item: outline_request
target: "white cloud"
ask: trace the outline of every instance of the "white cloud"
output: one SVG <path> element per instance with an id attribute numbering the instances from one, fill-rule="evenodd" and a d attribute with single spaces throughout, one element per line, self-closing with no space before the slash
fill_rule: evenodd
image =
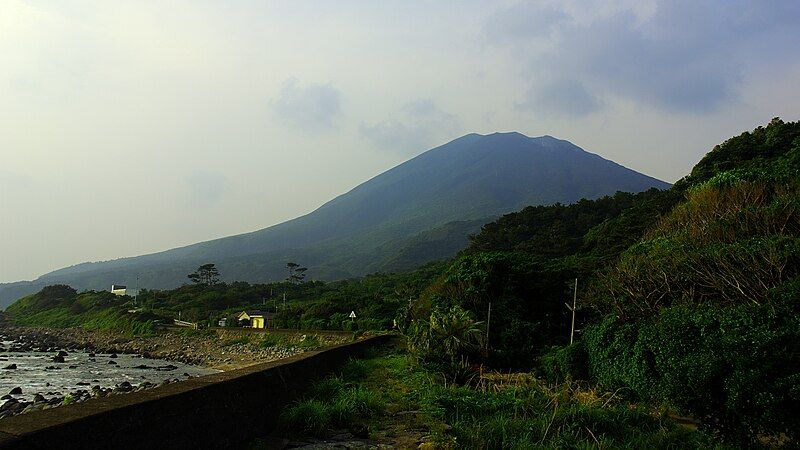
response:
<path id="1" fill-rule="evenodd" d="M 337 126 L 337 120 L 342 116 L 340 91 L 330 84 L 315 84 L 301 85 L 297 79 L 292 78 L 284 82 L 279 94 L 270 101 L 270 105 L 278 119 L 300 130 L 307 132 L 324 132 L 334 130 Z"/>
<path id="2" fill-rule="evenodd" d="M 408 155 L 422 152 L 445 140 L 454 138 L 462 130 L 458 117 L 443 110 L 432 99 L 419 99 L 403 105 L 398 113 L 388 120 L 370 124 L 361 122 L 359 129 L 360 134 L 373 143 L 375 147 L 381 150 L 395 151 L 401 154 Z"/>

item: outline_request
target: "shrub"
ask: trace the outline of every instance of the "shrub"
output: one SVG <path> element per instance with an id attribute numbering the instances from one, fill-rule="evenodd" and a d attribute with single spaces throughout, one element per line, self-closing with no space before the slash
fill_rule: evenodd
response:
<path id="1" fill-rule="evenodd" d="M 572 380 L 588 380 L 588 355 L 585 346 L 580 341 L 564 347 L 554 347 L 540 358 L 540 367 L 543 373 L 548 380 L 555 383 Z"/>
<path id="2" fill-rule="evenodd" d="M 664 402 L 702 420 L 704 424 L 732 440 L 754 442 L 761 437 L 786 435 L 794 440 L 800 436 L 800 324 L 795 295 L 794 306 L 780 303 L 769 305 L 740 305 L 728 307 L 699 307 L 678 306 L 664 309 L 659 315 L 651 320 L 627 323 L 610 316 L 601 323 L 587 329 L 584 340 L 589 356 L 590 373 L 602 387 L 612 389 L 628 386 L 635 397 L 657 403 Z M 787 289 L 774 293 L 775 297 L 790 298 Z"/>
<path id="3" fill-rule="evenodd" d="M 441 364 L 446 363 L 450 364 L 461 361 L 473 354 L 480 346 L 482 336 L 481 323 L 474 320 L 469 312 L 456 305 L 447 310 L 436 310 L 432 311 L 427 321 L 416 321 L 411 324 L 407 333 L 408 349 L 412 356 L 424 363 Z"/>

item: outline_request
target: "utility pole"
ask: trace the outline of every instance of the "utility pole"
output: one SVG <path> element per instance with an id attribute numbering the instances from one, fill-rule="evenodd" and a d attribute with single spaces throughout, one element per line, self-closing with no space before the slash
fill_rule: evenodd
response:
<path id="1" fill-rule="evenodd" d="M 578 280 L 576 277 L 574 287 L 573 303 L 570 308 L 570 305 L 565 303 L 568 309 L 572 312 L 571 325 L 570 340 L 570 344 L 573 344 L 574 340 L 575 323 L 576 313 L 577 289 L 578 284 Z"/>
<path id="2" fill-rule="evenodd" d="M 491 318 L 491 303 L 490 301 L 488 305 L 487 320 L 486 332 L 485 345 L 485 351 L 488 357 L 489 341 L 490 322 Z"/>

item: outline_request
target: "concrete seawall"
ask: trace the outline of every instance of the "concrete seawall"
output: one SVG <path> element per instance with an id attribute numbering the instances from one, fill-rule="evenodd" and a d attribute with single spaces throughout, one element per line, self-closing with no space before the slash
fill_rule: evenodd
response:
<path id="1" fill-rule="evenodd" d="M 233 371 L 210 375 L 135 393 L 95 399 L 87 402 L 0 419 L 0 450 L 69 449 L 95 449 L 225 448 L 240 444 L 255 436 L 263 436 L 272 430 L 283 408 L 297 398 L 312 381 L 335 370 L 349 359 L 362 357 L 367 349 L 388 342 L 393 336 L 375 336 L 367 339 L 293 357 L 278 361 L 256 365 Z"/>

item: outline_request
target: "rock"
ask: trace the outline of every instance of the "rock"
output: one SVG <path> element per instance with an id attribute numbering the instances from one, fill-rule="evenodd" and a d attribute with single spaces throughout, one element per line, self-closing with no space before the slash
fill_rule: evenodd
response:
<path id="1" fill-rule="evenodd" d="M 0 411 L 6 411 L 11 410 L 12 407 L 18 403 L 15 399 L 12 398 L 3 403 L 0 407 Z"/>
<path id="2" fill-rule="evenodd" d="M 87 382 L 86 382 L 79 382 L 75 384 L 78 386 L 87 386 L 91 384 Z"/>
<path id="3" fill-rule="evenodd" d="M 19 387 L 14 387 L 9 393 L 9 395 L 21 395 L 22 393 L 22 389 Z"/>
<path id="4" fill-rule="evenodd" d="M 68 353 L 65 351 L 62 350 L 57 353 L 57 356 L 64 357 L 68 356 Z"/>
<path id="5" fill-rule="evenodd" d="M 14 398 L 9 394 L 7 394 L 0 397 L 0 400 L 6 400 Z"/>
<path id="6" fill-rule="evenodd" d="M 91 358 L 93 358 L 97 355 L 96 354 L 91 352 L 87 355 Z"/>
<path id="7" fill-rule="evenodd" d="M 116 358 L 119 356 L 115 353 L 111 353 L 109 356 L 109 358 Z"/>
<path id="8" fill-rule="evenodd" d="M 107 362 L 109 363 L 107 364 L 112 365 L 116 365 L 118 364 L 114 361 L 112 360 Z"/>
<path id="9" fill-rule="evenodd" d="M 45 397 L 42 395 L 37 393 L 34 397 L 33 400 L 34 403 L 40 403 L 45 402 L 47 401 Z"/>
<path id="10" fill-rule="evenodd" d="M 17 369 L 17 365 L 15 364 L 11 364 L 4 367 L 2 368 L 5 370 L 13 370 Z"/>
<path id="11" fill-rule="evenodd" d="M 63 363 L 65 362 L 65 358 L 63 356 L 57 355 L 52 358 L 52 362 L 59 363 Z"/>

